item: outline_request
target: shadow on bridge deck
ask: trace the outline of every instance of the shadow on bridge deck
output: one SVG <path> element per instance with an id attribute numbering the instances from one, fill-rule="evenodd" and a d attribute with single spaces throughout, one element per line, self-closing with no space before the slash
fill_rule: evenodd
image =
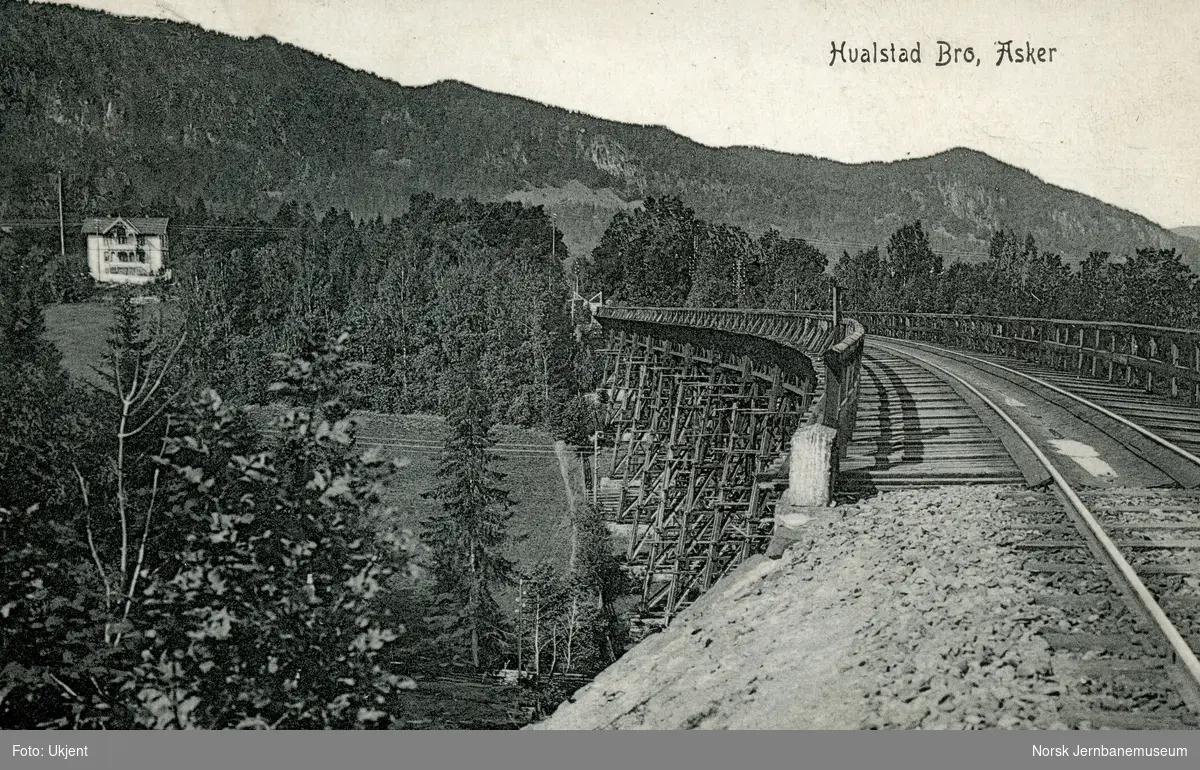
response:
<path id="1" fill-rule="evenodd" d="M 884 489 L 911 488 L 951 484 L 1020 483 L 1025 479 L 1000 442 L 962 397 L 948 384 L 908 360 L 869 349 L 864 354 L 858 416 L 854 436 L 839 472 L 839 497 L 858 500 Z"/>

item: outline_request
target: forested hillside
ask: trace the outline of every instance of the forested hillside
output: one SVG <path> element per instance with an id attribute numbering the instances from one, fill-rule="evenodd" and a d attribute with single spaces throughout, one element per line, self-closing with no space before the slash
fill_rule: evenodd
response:
<path id="1" fill-rule="evenodd" d="M 1187 267 L 1174 249 L 1143 248 L 1124 258 L 1098 250 L 1077 266 L 1068 265 L 1061 255 L 1041 248 L 1032 235 L 997 229 L 989 239 L 987 259 L 972 263 L 948 262 L 932 247 L 930 235 L 920 221 L 906 223 L 890 235 L 886 247 L 844 252 L 829 275 L 827 256 L 802 239 L 785 238 L 772 229 L 756 239 L 740 228 L 706 222 L 675 198 L 649 199 L 644 208 L 616 215 L 584 272 L 588 284 L 604 291 L 606 299 L 623 304 L 827 310 L 835 281 L 843 299 L 850 310 L 952 313 L 1114 321 L 1193 328 L 1200 326 L 1199 277 Z"/>
<path id="2" fill-rule="evenodd" d="M 557 677 L 584 676 L 610 663 L 625 646 L 625 625 L 616 608 L 627 588 L 593 507 L 556 501 L 505 470 L 495 453 L 501 422 L 536 426 L 579 444 L 594 430 L 588 392 L 595 389 L 594 350 L 570 322 L 559 235 L 542 209 L 418 194 L 401 217 L 355 221 L 347 212 L 284 205 L 270 222 L 212 218 L 201 208 L 185 210 L 174 247 L 175 280 L 153 286 L 171 311 L 143 318 L 127 288 L 105 293 L 114 317 L 92 383 L 69 377 L 46 333 L 43 304 L 102 290 L 65 277 L 59 260 L 24 229 L 0 238 L 0 591 L 0 730 L 7 727 L 494 726 L 482 705 L 456 715 L 411 678 L 477 677 L 515 666 L 537 680 L 522 692 L 538 701 L 563 698 Z M 356 408 L 385 412 L 439 412 L 444 418 L 440 451 L 425 474 L 358 441 Z M 572 555 L 564 565 L 546 547 L 511 558 L 532 521 L 561 521 Z M 520 505 L 541 499 L 547 508 L 509 525 Z M 426 504 L 419 522 L 402 502 L 420 496 Z"/>
<path id="3" fill-rule="evenodd" d="M 1128 212 L 1058 187 L 980 153 L 958 149 L 922 159 L 857 165 L 749 148 L 710 149 L 660 127 L 614 123 L 453 82 L 410 89 L 268 38 L 241 40 L 173 22 L 125 19 L 73 8 L 6 3 L 0 9 L 0 151 L 7 164 L 0 178 L 0 217 L 51 216 L 56 211 L 51 173 L 62 169 L 67 211 L 89 214 L 162 210 L 172 202 L 191 205 L 198 197 L 218 213 L 272 215 L 284 200 L 348 210 L 360 218 L 401 213 L 413 192 L 547 202 L 575 253 L 590 253 L 614 212 L 648 196 L 676 196 L 708 221 L 738 225 L 756 235 L 773 226 L 786 236 L 802 237 L 830 254 L 886 242 L 890 233 L 907 221 L 924 221 L 933 246 L 948 258 L 984 259 L 992 231 L 1003 228 L 1033 235 L 1041 246 L 1076 264 L 1094 249 L 1129 255 L 1139 247 L 1176 247 L 1191 265 L 1200 257 L 1200 245 Z"/>

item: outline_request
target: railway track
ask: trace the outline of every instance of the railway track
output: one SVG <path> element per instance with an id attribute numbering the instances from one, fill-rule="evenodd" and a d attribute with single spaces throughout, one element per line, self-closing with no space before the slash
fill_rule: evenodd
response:
<path id="1" fill-rule="evenodd" d="M 1125 404 L 1126 415 L 1116 413 L 1120 394 L 1095 388 L 1088 395 L 1108 400 L 1109 407 L 1011 365 L 936 348 L 874 339 L 864 358 L 862 405 L 856 440 L 850 448 L 845 466 L 849 480 L 864 489 L 956 483 L 1028 483 L 1011 491 L 1014 505 L 1005 507 L 1010 546 L 1030 554 L 1024 563 L 1039 602 L 1064 611 L 1059 630 L 1041 633 L 1052 650 L 1052 667 L 1060 683 L 1061 715 L 1069 727 L 1132 729 L 1194 729 L 1200 726 L 1200 662 L 1193 651 L 1200 646 L 1200 490 L 1191 489 L 1200 479 L 1200 460 L 1187 449 L 1126 416 L 1137 412 Z M 1131 431 L 1141 443 L 1154 442 L 1157 452 L 1142 447 L 1132 464 L 1149 465 L 1167 481 L 1158 488 L 1125 488 L 1103 474 L 1090 484 L 1070 481 L 1044 448 L 1046 437 L 1023 428 L 1015 416 L 1026 404 L 963 368 L 962 363 L 999 372 L 1002 377 L 1071 401 L 1073 415 L 1132 444 Z M 1167 421 L 1165 404 L 1149 413 Z"/>
<path id="2" fill-rule="evenodd" d="M 1176 466 L 1185 469 L 1174 480 L 1182 486 L 1189 487 L 1200 485 L 1200 473 L 1195 472 L 1200 463 L 1200 411 L 1183 406 L 1180 401 L 1087 377 L 1055 371 L 1026 362 L 985 354 L 945 348 L 920 342 L 904 341 L 904 345 L 926 350 L 985 368 L 1017 384 L 1030 383 L 1062 403 L 1069 402 L 1115 421 L 1167 449 L 1183 460 Z"/>
<path id="3" fill-rule="evenodd" d="M 1011 546 L 1028 554 L 1024 567 L 1029 573 L 1038 603 L 1059 608 L 1065 614 L 1061 629 L 1041 633 L 1052 651 L 1052 667 L 1063 686 L 1061 715 L 1069 726 L 1121 729 L 1197 729 L 1196 681 L 1179 649 L 1193 650 L 1200 646 L 1200 597 L 1195 578 L 1200 572 L 1200 559 L 1196 559 L 1200 496 L 1173 497 L 1160 490 L 1098 490 L 1081 495 L 1083 504 L 1153 603 L 1147 604 L 1120 569 L 1096 555 L 1094 539 L 1080 523 L 1078 513 L 1057 494 L 1049 492 L 1018 494 L 1019 509 L 1005 525 Z M 1162 631 L 1174 628 L 1175 645 Z"/>
<path id="4" fill-rule="evenodd" d="M 856 430 L 839 473 L 840 490 L 848 496 L 861 496 L 876 490 L 962 484 L 993 484 L 1020 483 L 1027 480 L 1001 440 L 960 392 L 950 383 L 903 355 L 876 348 L 873 338 L 864 352 Z"/>

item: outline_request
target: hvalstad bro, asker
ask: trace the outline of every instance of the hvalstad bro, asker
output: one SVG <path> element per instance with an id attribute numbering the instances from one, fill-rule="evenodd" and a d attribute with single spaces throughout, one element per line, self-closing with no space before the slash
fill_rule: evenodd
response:
<path id="1" fill-rule="evenodd" d="M 829 65 L 842 64 L 922 64 L 922 48 L 920 42 L 916 42 L 910 47 L 894 43 L 882 44 L 872 41 L 869 46 L 852 45 L 845 41 L 832 41 Z M 1016 44 L 1011 40 L 995 42 L 995 65 L 1052 63 L 1058 47 L 1036 46 L 1028 41 Z M 947 66 L 953 64 L 981 65 L 983 59 L 977 55 L 973 46 L 957 46 L 945 41 L 940 40 L 935 42 L 936 56 L 933 60 L 934 66 Z"/>

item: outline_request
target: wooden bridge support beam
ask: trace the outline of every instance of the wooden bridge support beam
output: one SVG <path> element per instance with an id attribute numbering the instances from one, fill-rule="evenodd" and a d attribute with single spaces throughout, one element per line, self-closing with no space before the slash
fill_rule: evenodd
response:
<path id="1" fill-rule="evenodd" d="M 608 399 L 604 440 L 613 447 L 599 483 L 609 491 L 603 510 L 611 525 L 627 535 L 627 567 L 642 582 L 641 620 L 648 625 L 664 624 L 747 556 L 764 550 L 773 532 L 773 506 L 782 486 L 771 466 L 779 466 L 791 436 L 810 407 L 815 383 L 791 381 L 777 365 L 758 371 L 750 356 L 637 335 L 611 334 L 608 339 L 605 367 Z"/>

